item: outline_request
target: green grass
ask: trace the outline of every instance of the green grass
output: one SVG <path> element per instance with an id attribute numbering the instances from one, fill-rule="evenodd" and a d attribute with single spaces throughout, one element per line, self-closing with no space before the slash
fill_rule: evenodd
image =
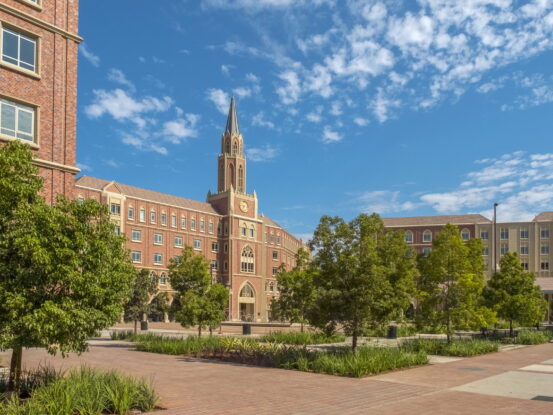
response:
<path id="1" fill-rule="evenodd" d="M 473 340 L 467 339 L 453 340 L 448 344 L 446 340 L 438 339 L 413 339 L 405 342 L 399 347 L 405 351 L 416 352 L 422 351 L 428 354 L 450 356 L 469 357 L 499 351 L 499 345 L 497 342 L 486 340 Z"/>
<path id="2" fill-rule="evenodd" d="M 321 332 L 298 332 L 294 333 L 280 332 L 276 332 L 264 336 L 259 340 L 263 342 L 276 343 L 295 345 L 326 344 L 324 343 L 340 343 L 345 341 L 346 337 L 344 334 L 338 333 L 327 335 Z"/>
<path id="3" fill-rule="evenodd" d="M 550 342 L 553 338 L 553 331 L 547 330 L 539 330 L 541 331 L 533 330 L 521 330 L 516 337 L 512 338 L 506 338 L 502 339 L 502 342 L 507 343 L 514 344 L 533 345 L 546 343 Z"/>
<path id="4" fill-rule="evenodd" d="M 197 355 L 201 353 L 208 352 L 217 348 L 221 347 L 221 341 L 225 338 L 217 337 L 212 337 L 208 336 L 199 338 L 194 336 L 191 336 L 184 339 L 178 338 L 170 338 L 152 335 L 147 337 L 145 336 L 136 340 L 136 349 L 140 351 L 174 355 Z M 255 343 L 252 339 L 251 341 Z"/>
<path id="5" fill-rule="evenodd" d="M 120 374 L 114 371 L 104 372 L 84 367 L 70 372 L 65 376 L 59 377 L 33 389 L 29 399 L 21 400 L 14 394 L 10 400 L 0 404 L 0 415 L 97 415 L 106 413 L 124 415 L 133 410 L 145 412 L 154 410 L 158 398 L 150 385 L 142 380 Z"/>
<path id="6" fill-rule="evenodd" d="M 133 342 L 137 342 L 142 340 L 156 338 L 160 337 L 159 335 L 152 333 L 140 333 L 135 334 L 131 329 L 126 331 L 114 331 L 110 332 L 111 340 L 117 340 Z"/>

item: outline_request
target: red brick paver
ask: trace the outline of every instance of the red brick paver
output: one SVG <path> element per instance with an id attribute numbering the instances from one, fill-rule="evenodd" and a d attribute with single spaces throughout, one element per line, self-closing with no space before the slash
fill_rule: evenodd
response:
<path id="1" fill-rule="evenodd" d="M 165 406 L 170 409 L 159 415 L 216 415 L 231 414 L 250 415 L 281 414 L 310 415 L 338 414 L 342 415 L 375 413 L 384 414 L 484 414 L 492 413 L 513 414 L 531 413 L 535 415 L 553 413 L 553 403 L 501 397 L 448 390 L 450 388 L 553 358 L 553 344 L 534 346 L 441 364 L 409 369 L 362 379 L 345 378 L 291 371 L 195 360 L 182 357 L 152 354 L 133 351 L 127 343 L 107 341 L 93 341 L 89 352 L 80 357 L 72 356 L 66 359 L 49 357 L 41 350 L 26 351 L 24 358 L 26 365 L 31 366 L 48 361 L 59 367 L 69 368 L 83 364 L 108 369 L 114 369 L 151 379 Z"/>

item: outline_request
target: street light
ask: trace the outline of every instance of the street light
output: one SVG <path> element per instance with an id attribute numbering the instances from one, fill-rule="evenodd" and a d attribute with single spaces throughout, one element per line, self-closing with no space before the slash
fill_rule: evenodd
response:
<path id="1" fill-rule="evenodd" d="M 494 248 L 493 246 L 494 252 L 494 273 L 497 273 L 497 250 L 496 235 L 497 215 L 497 209 L 498 203 L 494 203 L 493 227 L 493 240 Z"/>

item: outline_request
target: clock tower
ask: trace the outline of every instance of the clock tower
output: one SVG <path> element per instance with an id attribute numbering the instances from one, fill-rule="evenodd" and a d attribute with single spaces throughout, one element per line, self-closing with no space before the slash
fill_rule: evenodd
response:
<path id="1" fill-rule="evenodd" d="M 237 117 L 234 96 L 231 100 L 225 131 L 221 138 L 221 153 L 218 158 L 218 193 L 226 191 L 232 188 L 239 193 L 246 193 L 246 161 L 243 151 L 243 138 L 240 132 Z"/>

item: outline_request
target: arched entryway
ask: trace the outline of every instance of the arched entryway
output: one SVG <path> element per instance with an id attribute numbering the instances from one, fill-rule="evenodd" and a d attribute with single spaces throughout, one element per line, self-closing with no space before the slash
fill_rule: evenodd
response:
<path id="1" fill-rule="evenodd" d="M 255 320 L 255 291 L 252 285 L 247 281 L 240 289 L 238 302 L 239 304 L 239 319 L 242 321 L 247 321 L 251 322 Z"/>

